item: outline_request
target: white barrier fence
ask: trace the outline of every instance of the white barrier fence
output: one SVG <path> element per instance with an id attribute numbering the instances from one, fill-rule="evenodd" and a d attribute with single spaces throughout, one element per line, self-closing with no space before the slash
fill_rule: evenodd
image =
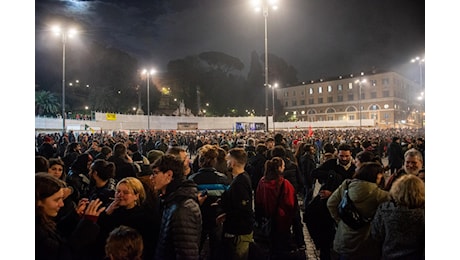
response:
<path id="1" fill-rule="evenodd" d="M 264 126 L 266 121 L 266 117 L 191 117 L 169 116 L 150 116 L 150 130 L 241 130 L 246 131 L 265 130 Z M 128 115 L 103 113 L 95 112 L 95 120 L 82 120 L 66 119 L 65 121 L 67 130 L 82 131 L 106 131 L 106 132 L 123 130 L 132 131 L 144 130 L 148 128 L 148 116 L 144 115 Z M 365 127 L 376 127 L 376 122 L 372 119 L 362 119 L 360 124 L 360 120 L 336 121 L 325 121 L 309 122 L 305 121 L 289 122 L 274 122 L 275 129 L 292 129 L 325 128 L 356 128 L 360 126 Z M 62 131 L 62 118 L 57 118 L 35 117 L 35 132 L 58 132 Z M 272 117 L 268 117 L 268 122 L 269 130 L 273 131 L 273 122 Z"/>

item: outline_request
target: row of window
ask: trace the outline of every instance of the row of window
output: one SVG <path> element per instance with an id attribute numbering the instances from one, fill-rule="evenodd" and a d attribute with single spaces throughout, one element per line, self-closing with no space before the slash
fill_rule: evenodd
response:
<path id="1" fill-rule="evenodd" d="M 388 86 L 389 84 L 389 80 L 388 78 L 384 78 L 383 80 L 382 78 L 382 85 L 384 86 Z M 337 87 L 337 91 L 339 92 L 343 91 L 343 86 L 342 84 L 338 84 Z M 370 85 L 374 87 L 377 85 L 377 80 L 370 80 Z M 353 82 L 349 82 L 348 85 L 348 90 L 352 90 L 354 85 Z M 327 92 L 331 93 L 333 90 L 333 89 L 332 85 L 328 85 L 327 88 Z M 308 91 L 310 95 L 314 94 L 314 87 L 310 87 Z M 319 94 L 323 93 L 323 87 L 321 86 L 318 87 L 318 92 Z M 289 96 L 289 92 L 285 90 L 284 94 L 285 98 Z M 291 92 L 293 96 L 296 96 L 296 94 L 295 90 Z M 304 91 L 302 90 L 300 94 L 303 96 L 305 95 Z"/>
<path id="2" fill-rule="evenodd" d="M 291 106 L 293 106 L 302 105 L 300 106 L 306 105 L 306 100 L 302 99 L 299 104 L 297 104 L 297 100 L 292 100 L 291 102 Z M 347 97 L 347 101 L 355 101 L 354 98 L 354 94 L 352 93 L 348 93 Z M 342 95 L 338 95 L 336 101 L 334 102 L 343 102 L 344 100 Z M 317 99 L 317 103 L 316 104 L 324 104 L 323 97 L 318 97 Z M 390 95 L 389 91 L 383 91 L 382 93 L 384 98 L 389 97 Z M 377 98 L 377 93 L 375 92 L 371 92 L 370 94 L 370 98 L 373 99 Z M 308 100 L 308 104 L 310 105 L 315 104 L 315 100 L 314 98 L 309 98 Z M 327 97 L 327 103 L 333 103 L 334 101 L 333 97 Z M 361 93 L 361 99 L 359 100 L 365 100 L 366 98 L 365 93 Z M 288 101 L 285 101 L 285 107 L 289 107 L 289 105 Z"/>

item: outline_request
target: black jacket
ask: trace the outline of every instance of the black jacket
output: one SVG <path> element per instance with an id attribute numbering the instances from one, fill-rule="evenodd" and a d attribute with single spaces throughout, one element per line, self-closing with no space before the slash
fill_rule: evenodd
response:
<path id="1" fill-rule="evenodd" d="M 192 180 L 196 185 L 197 183 L 198 191 L 202 191 L 207 190 L 208 196 L 201 206 L 201 210 L 203 221 L 203 228 L 209 229 L 216 226 L 216 218 L 222 211 L 219 206 L 211 206 L 211 204 L 215 203 L 229 187 L 231 181 L 227 177 L 224 173 L 217 172 L 215 168 L 200 168 L 195 174 L 189 175 L 188 179 Z"/>
<path id="2" fill-rule="evenodd" d="M 201 214 L 200 208 L 197 199 L 198 192 L 197 185 L 190 180 L 186 180 L 174 192 L 165 195 L 163 212 L 157 246 L 155 253 L 155 259 L 199 259 L 199 243 L 202 229 Z"/>
<path id="3" fill-rule="evenodd" d="M 226 214 L 226 218 L 223 225 L 223 232 L 236 235 L 242 235 L 249 234 L 253 231 L 254 221 L 254 213 L 252 205 L 253 203 L 253 196 L 251 182 L 248 172 L 244 172 L 244 173 L 237 175 L 233 180 L 229 188 L 222 196 L 221 206 Z"/>
<path id="4" fill-rule="evenodd" d="M 92 245 L 100 230 L 98 225 L 89 220 L 85 219 L 70 221 L 77 224 L 71 227 L 71 231 L 68 236 L 61 232 L 58 229 L 53 231 L 45 228 L 40 222 L 40 221 L 36 219 L 35 228 L 35 259 L 40 260 L 68 260 L 87 259 L 88 248 Z M 68 217 L 74 218 L 74 215 Z"/>

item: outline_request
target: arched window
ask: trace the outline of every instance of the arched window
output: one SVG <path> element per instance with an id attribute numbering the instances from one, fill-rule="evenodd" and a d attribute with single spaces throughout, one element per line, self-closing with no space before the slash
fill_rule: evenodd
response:
<path id="1" fill-rule="evenodd" d="M 335 113 L 336 112 L 335 109 L 331 108 L 328 108 L 326 111 L 326 113 Z"/>
<path id="2" fill-rule="evenodd" d="M 347 107 L 345 111 L 348 112 L 353 112 L 358 110 L 354 107 L 352 106 L 351 106 L 349 107 Z"/>

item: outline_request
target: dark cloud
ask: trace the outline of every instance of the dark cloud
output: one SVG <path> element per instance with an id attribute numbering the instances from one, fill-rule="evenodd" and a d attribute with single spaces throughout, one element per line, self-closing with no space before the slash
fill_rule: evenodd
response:
<path id="1" fill-rule="evenodd" d="M 94 40 L 123 50 L 138 58 L 140 63 L 155 64 L 160 69 L 165 69 L 167 63 L 171 60 L 208 51 L 220 51 L 241 59 L 247 68 L 242 72 L 247 73 L 251 51 L 256 50 L 260 56 L 264 51 L 264 19 L 261 13 L 254 12 L 248 0 L 221 0 L 153 1 L 36 1 L 36 33 L 39 34 L 54 20 L 65 18 L 83 27 L 85 32 L 85 40 Z M 424 28 L 424 2 L 404 0 L 369 1 L 365 0 L 292 0 L 280 2 L 280 9 L 270 13 L 268 19 L 268 50 L 296 68 L 300 81 L 370 69 L 374 67 L 389 69 L 406 69 L 409 58 L 424 53 L 425 37 Z M 37 35 L 36 49 L 43 48 L 40 41 L 41 37 Z"/>

